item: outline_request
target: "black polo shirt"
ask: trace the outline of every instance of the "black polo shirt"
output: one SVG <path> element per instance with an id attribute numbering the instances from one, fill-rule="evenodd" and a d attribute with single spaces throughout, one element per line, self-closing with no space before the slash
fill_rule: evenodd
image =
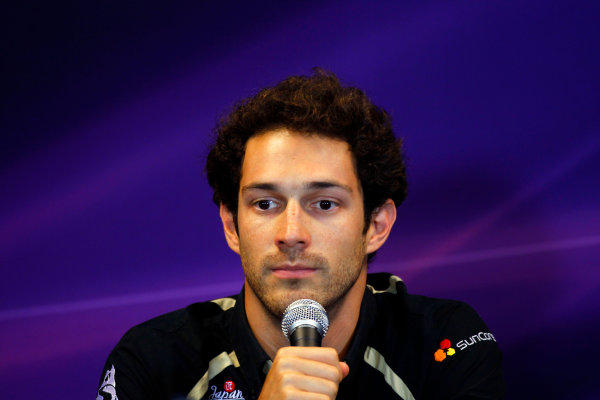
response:
<path id="1" fill-rule="evenodd" d="M 396 276 L 381 273 L 369 275 L 356 330 L 345 360 L 350 368 L 349 374 L 340 384 L 337 399 L 501 399 L 505 395 L 501 366 L 501 354 L 494 337 L 474 310 L 464 303 L 407 294 L 405 284 Z M 108 399 L 257 399 L 271 362 L 253 335 L 246 318 L 243 294 L 191 305 L 183 309 L 160 316 L 135 327 L 126 333 L 109 356 L 100 383 L 97 400 Z"/>

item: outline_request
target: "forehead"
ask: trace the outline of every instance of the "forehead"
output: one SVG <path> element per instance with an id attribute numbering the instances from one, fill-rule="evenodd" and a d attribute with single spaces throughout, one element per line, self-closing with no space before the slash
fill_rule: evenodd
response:
<path id="1" fill-rule="evenodd" d="M 318 181 L 336 181 L 359 189 L 354 160 L 349 145 L 344 141 L 316 134 L 299 133 L 282 128 L 265 132 L 252 137 L 247 142 L 242 168 L 241 182 L 242 186 L 249 183 L 264 182 L 282 183 L 296 181 L 304 183 Z"/>

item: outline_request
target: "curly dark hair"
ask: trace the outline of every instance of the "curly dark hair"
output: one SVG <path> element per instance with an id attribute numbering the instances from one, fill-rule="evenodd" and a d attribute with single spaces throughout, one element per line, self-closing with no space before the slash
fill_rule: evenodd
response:
<path id="1" fill-rule="evenodd" d="M 221 119 L 215 128 L 216 142 L 208 154 L 206 169 L 209 184 L 214 189 L 213 200 L 217 205 L 222 204 L 236 216 L 237 212 L 238 193 L 241 177 L 241 166 L 244 155 L 246 142 L 254 135 L 271 129 L 284 128 L 303 133 L 320 135 L 343 140 L 348 143 L 354 158 L 358 177 L 362 186 L 365 218 L 365 231 L 369 225 L 372 213 L 390 197 L 398 206 L 406 196 L 407 187 L 404 162 L 401 150 L 401 140 L 395 138 L 392 129 L 390 116 L 386 111 L 374 105 L 360 89 L 342 86 L 335 75 L 316 67 L 311 76 L 292 76 L 274 86 L 263 89 L 254 96 L 237 103 L 230 114 Z"/>

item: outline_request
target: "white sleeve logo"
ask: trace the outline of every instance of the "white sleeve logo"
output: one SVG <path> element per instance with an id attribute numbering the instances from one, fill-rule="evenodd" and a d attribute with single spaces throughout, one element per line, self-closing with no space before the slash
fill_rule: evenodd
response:
<path id="1" fill-rule="evenodd" d="M 102 383 L 98 391 L 96 400 L 118 400 L 116 392 L 115 369 L 114 365 L 111 365 L 111 369 L 107 370 Z"/>

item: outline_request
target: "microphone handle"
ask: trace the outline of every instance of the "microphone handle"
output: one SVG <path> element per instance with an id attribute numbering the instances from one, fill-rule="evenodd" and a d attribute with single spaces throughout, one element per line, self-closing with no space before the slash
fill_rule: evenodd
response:
<path id="1" fill-rule="evenodd" d="M 292 346 L 309 347 L 321 347 L 322 338 L 317 329 L 313 326 L 307 325 L 302 325 L 304 326 L 299 326 L 291 333 L 290 338 L 290 343 Z"/>

